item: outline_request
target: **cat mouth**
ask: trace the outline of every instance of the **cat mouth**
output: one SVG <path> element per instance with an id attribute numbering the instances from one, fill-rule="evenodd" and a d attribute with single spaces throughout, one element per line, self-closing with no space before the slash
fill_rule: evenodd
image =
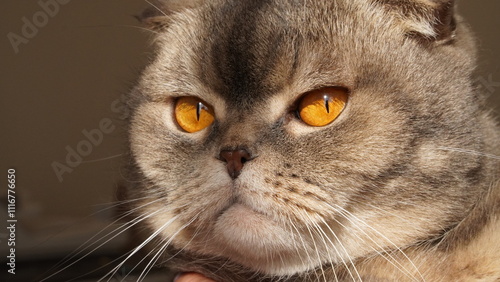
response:
<path id="1" fill-rule="evenodd" d="M 255 269 L 269 269 L 270 259 L 274 267 L 278 267 L 271 270 L 279 274 L 288 274 L 288 268 L 302 267 L 300 258 L 296 256 L 297 252 L 308 252 L 308 248 L 304 249 L 293 242 L 297 241 L 297 236 L 282 224 L 276 221 L 272 216 L 258 210 L 246 204 L 235 201 L 220 213 L 222 214 L 217 218 L 211 231 L 212 235 L 212 239 L 211 244 L 218 246 L 215 252 L 207 251 L 209 255 L 219 255 L 230 259 L 245 266 Z M 281 258 L 276 261 L 272 258 Z"/>
<path id="2" fill-rule="evenodd" d="M 216 219 L 220 218 L 222 216 L 227 212 L 232 209 L 237 208 L 243 208 L 261 216 L 263 216 L 271 220 L 271 216 L 267 213 L 261 211 L 257 209 L 255 209 L 254 205 L 249 204 L 242 200 L 241 198 L 237 197 L 233 197 L 229 204 L 228 204 L 220 211 L 216 217 Z"/>
<path id="3" fill-rule="evenodd" d="M 242 248 L 244 244 L 250 248 L 253 246 L 265 245 L 270 246 L 276 244 L 272 240 L 267 243 L 265 238 L 277 238 L 271 234 L 280 233 L 281 235 L 277 237 L 288 236 L 272 217 L 244 204 L 238 203 L 234 203 L 223 211 L 216 221 L 214 230 L 217 235 L 221 235 L 221 239 L 227 243 L 237 248 Z M 254 240 L 258 237 L 258 242 Z"/>
<path id="4" fill-rule="evenodd" d="M 224 220 L 228 220 L 231 216 L 241 221 L 241 224 L 245 224 L 245 222 L 250 222 L 251 220 L 258 219 L 259 222 L 264 221 L 277 225 L 275 218 L 271 212 L 270 214 L 270 210 L 266 211 L 265 208 L 259 206 L 259 202 L 245 195 L 240 191 L 246 191 L 249 189 L 245 185 L 237 181 L 233 183 L 231 188 L 233 192 L 232 197 L 228 201 L 224 208 L 221 209 L 216 216 L 215 219 L 216 224 Z"/>

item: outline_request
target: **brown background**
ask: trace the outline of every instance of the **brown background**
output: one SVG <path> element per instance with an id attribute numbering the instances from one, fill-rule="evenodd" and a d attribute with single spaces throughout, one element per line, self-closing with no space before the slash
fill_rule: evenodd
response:
<path id="1" fill-rule="evenodd" d="M 133 16 L 149 5 L 143 0 L 74 0 L 60 7 L 53 17 L 49 16 L 48 20 L 26 44 L 21 44 L 16 54 L 6 35 L 12 32 L 22 36 L 23 16 L 33 22 L 33 17 L 42 10 L 37 1 L 2 0 L 0 6 L 0 111 L 1 115 L 0 124 L 0 179 L 4 184 L 0 189 L 2 216 L 6 208 L 6 176 L 8 168 L 15 168 L 17 179 L 17 198 L 18 236 L 29 238 L 19 248 L 41 248 L 41 255 L 49 249 L 40 247 L 47 243 L 38 243 L 48 234 L 64 233 L 64 226 L 83 228 L 76 224 L 80 218 L 88 217 L 107 220 L 110 212 L 92 213 L 104 209 L 113 198 L 116 180 L 120 178 L 120 157 L 106 159 L 123 153 L 124 133 L 118 120 L 118 115 L 112 110 L 112 103 L 133 84 L 134 80 L 150 54 L 150 34 L 140 28 Z M 496 113 L 500 108 L 500 39 L 498 30 L 500 26 L 500 0 L 464 1 L 459 2 L 460 10 L 477 34 L 480 47 L 480 67 L 477 79 L 492 80 L 495 84 L 483 86 L 483 91 L 491 95 L 491 103 L 496 106 Z M 58 179 L 51 165 L 55 161 L 64 164 L 67 153 L 66 146 L 76 149 L 79 143 L 87 139 L 81 131 L 99 128 L 100 123 L 109 118 L 116 129 L 108 134 L 103 134 L 103 141 L 92 147 L 92 152 L 70 173 L 64 173 L 62 182 Z M 5 247 L 4 223 L 3 219 L 0 223 L 0 250 Z M 31 256 L 38 252 L 26 250 L 24 256 Z"/>

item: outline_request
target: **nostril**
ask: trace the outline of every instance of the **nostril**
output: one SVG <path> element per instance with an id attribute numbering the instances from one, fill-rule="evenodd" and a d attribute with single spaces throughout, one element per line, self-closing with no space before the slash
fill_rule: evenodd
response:
<path id="1" fill-rule="evenodd" d="M 251 154 L 245 149 L 238 149 L 236 150 L 222 150 L 219 156 L 220 160 L 226 162 L 226 165 L 229 175 L 234 179 L 238 177 L 245 163 L 251 160 Z"/>

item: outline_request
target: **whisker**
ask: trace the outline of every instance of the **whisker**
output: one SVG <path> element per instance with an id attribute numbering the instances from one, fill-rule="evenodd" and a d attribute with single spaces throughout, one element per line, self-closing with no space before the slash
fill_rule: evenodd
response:
<path id="1" fill-rule="evenodd" d="M 128 216 L 132 213 L 137 209 L 144 207 L 155 202 L 155 201 L 149 203 L 130 211 L 126 214 L 112 222 L 81 245 L 77 249 L 67 256 L 60 262 L 47 271 L 48 272 L 60 266 L 64 265 L 68 263 L 84 252 L 88 252 L 86 254 L 71 263 L 65 267 L 45 278 L 40 282 L 42 282 L 58 274 L 72 266 L 87 257 L 94 252 L 117 237 L 122 234 L 131 227 L 139 223 L 145 219 L 153 215 L 159 211 L 157 211 L 148 215 L 139 217 L 131 221 L 126 223 L 115 229 L 109 232 L 94 242 L 92 242 L 94 239 L 106 230 L 111 227 L 119 221 Z M 88 250 L 97 244 L 98 246 L 89 251 Z M 103 243 L 99 243 L 103 241 Z M 91 242 L 93 243 L 89 244 Z"/>
<path id="2" fill-rule="evenodd" d="M 425 280 L 419 270 L 413 262 L 404 252 L 404 251 L 379 231 L 375 229 L 365 222 L 340 206 L 336 205 L 340 210 L 337 211 L 344 215 L 345 218 L 350 222 L 359 230 L 364 234 L 379 248 L 383 250 L 384 248 L 381 246 L 374 240 L 360 227 L 351 220 L 346 214 L 354 218 L 361 223 L 376 233 L 380 236 L 395 248 L 395 250 L 402 254 L 412 266 L 420 277 L 422 281 L 426 281 Z M 417 280 L 413 273 L 408 270 L 395 258 L 388 252 L 384 250 L 383 252 L 389 256 L 393 261 L 388 259 L 386 260 L 407 276 L 413 278 L 411 279 Z M 377 252 L 382 255 L 378 250 Z M 334 207 L 331 207 L 335 210 L 336 210 Z"/>
<path id="3" fill-rule="evenodd" d="M 495 155 L 481 152 L 476 151 L 472 150 L 459 148 L 447 147 L 437 147 L 437 149 L 448 151 L 452 151 L 462 153 L 474 155 L 481 156 L 493 159 L 500 160 L 500 156 Z"/>
<path id="4" fill-rule="evenodd" d="M 129 259 L 138 252 L 150 242 L 160 233 L 177 219 L 179 217 L 178 215 L 173 217 L 164 224 L 159 228 L 138 246 L 117 266 L 112 270 L 106 274 L 103 278 L 109 275 L 111 276 L 109 277 L 113 277 L 116 273 L 123 265 Z M 155 212 L 156 213 L 157 212 L 164 211 L 160 209 Z M 98 280 L 102 282 L 102 279 Z"/>
<path id="5" fill-rule="evenodd" d="M 327 239 L 337 254 L 339 258 L 341 258 L 343 263 L 345 262 L 344 261 L 337 248 L 330 239 L 316 222 L 314 222 L 314 226 L 317 231 L 316 233 L 319 235 L 322 240 L 330 262 L 333 264 L 331 265 L 336 281 L 338 281 L 338 280 L 333 263 L 333 260 L 330 254 L 330 249 L 326 241 Z M 311 223 L 313 220 L 306 214 L 309 218 Z M 324 276 L 325 280 L 326 282 L 326 278 Z"/>
<path id="6" fill-rule="evenodd" d="M 165 16 L 168 16 L 164 11 L 157 6 L 152 3 L 151 1 L 147 0 L 144 1 L 146 2 L 157 10 Z"/>
<path id="7" fill-rule="evenodd" d="M 124 279 L 138 267 L 142 262 L 146 260 L 146 258 L 150 256 L 155 250 L 157 247 L 153 248 L 151 248 L 153 249 L 138 262 L 137 263 L 123 278 Z M 123 257 L 131 253 L 133 250 L 130 251 L 125 254 L 126 255 L 120 256 Z M 162 241 L 164 241 L 163 239 Z"/>
<path id="8" fill-rule="evenodd" d="M 148 264 L 145 268 L 143 272 L 141 274 L 138 279 L 138 281 L 142 281 L 156 263 L 165 250 L 171 243 L 178 234 L 191 224 L 198 218 L 199 214 L 195 216 L 188 222 L 179 228 L 163 245 Z M 165 228 L 168 227 L 167 225 Z"/>
<path id="9" fill-rule="evenodd" d="M 392 265 L 407 276 L 415 279 L 415 276 L 400 263 L 396 258 L 391 255 L 391 253 L 386 250 L 362 229 L 349 219 L 348 220 L 353 223 L 355 227 L 359 230 L 371 240 L 376 246 L 382 250 L 382 252 L 372 247 L 372 251 L 373 250 L 379 255 L 383 257 Z M 379 232 L 367 224 L 362 220 L 356 217 L 355 218 L 359 221 L 366 226 L 375 232 L 380 235 L 392 245 L 395 247 L 395 251 L 399 252 L 409 260 L 413 266 L 413 263 L 400 248 L 391 241 Z M 417 273 L 419 269 L 414 266 L 417 271 Z M 387 254 L 389 258 L 385 257 Z M 362 239 L 359 236 L 357 237 Z"/>
<path id="10" fill-rule="evenodd" d="M 318 261 L 319 259 L 320 270 L 323 277 L 323 280 L 326 282 L 326 278 L 323 266 L 323 262 L 321 261 L 321 257 L 316 242 L 309 226 L 308 227 L 308 224 L 305 225 L 312 241 L 317 257 Z M 319 277 L 316 278 L 318 278 L 317 280 L 319 281 Z"/>
<path id="11" fill-rule="evenodd" d="M 95 234 L 75 250 L 74 252 L 76 252 L 81 248 L 90 242 L 106 230 L 112 226 L 125 218 L 129 216 L 136 211 L 147 206 L 155 203 L 161 200 L 162 199 L 156 199 L 155 201 L 149 202 L 145 204 L 130 210 L 112 222 L 110 223 L 100 231 L 99 232 Z M 85 248 L 74 255 L 74 256 L 79 254 L 87 248 L 88 248 L 93 245 L 90 245 Z M 107 236 L 111 235 L 116 230 L 112 231 L 104 236 L 102 237 L 104 238 Z M 121 225 L 126 227 L 126 224 Z M 133 201 L 128 201 L 131 202 Z"/>
<path id="12" fill-rule="evenodd" d="M 352 266 L 355 272 L 357 277 L 358 277 L 359 281 L 363 281 L 362 280 L 352 259 L 342 243 L 336 234 L 331 228 L 327 222 L 322 218 L 322 221 L 323 223 L 333 235 L 348 258 L 350 263 Z M 343 263 L 349 273 L 349 274 L 353 280 L 354 282 L 355 280 L 354 275 L 352 274 L 344 260 L 342 260 Z M 334 245 L 333 242 L 332 243 L 327 235 L 327 237 L 328 239 L 332 245 Z M 337 222 L 339 222 L 335 219 L 333 219 Z M 323 231 L 322 231 L 323 233 L 325 232 Z"/>
<path id="13" fill-rule="evenodd" d="M 144 219 L 139 219 L 136 223 L 132 224 L 128 227 L 125 228 L 122 227 L 128 225 L 129 223 L 126 224 L 120 227 L 119 229 L 116 229 L 106 235 L 107 236 L 114 233 L 115 231 L 120 229 L 120 228 L 124 229 L 122 230 L 105 241 L 96 247 L 89 251 L 83 256 L 75 260 L 60 270 L 47 277 L 40 281 L 42 282 L 58 274 L 79 262 L 104 245 L 108 243 L 115 238 L 120 235 L 127 230 L 127 229 L 143 220 Z M 64 262 L 62 263 L 63 265 L 67 263 L 75 258 L 81 253 L 87 250 L 94 245 L 98 243 L 98 242 L 102 240 L 100 239 L 96 242 L 95 242 L 81 250 L 77 253 L 73 255 L 68 259 Z M 105 238 L 107 237 L 102 237 Z"/>
<path id="14" fill-rule="evenodd" d="M 298 236 L 302 241 L 301 234 L 298 232 L 295 234 L 292 229 L 292 226 L 290 225 L 294 225 L 293 221 L 288 217 L 286 218 L 288 219 L 285 223 L 286 225 L 290 227 L 290 233 L 295 235 L 293 237 Z M 292 242 L 294 245 L 295 250 L 302 264 L 305 265 L 304 260 L 303 260 L 299 250 L 299 248 L 297 244 L 296 240 L 292 240 Z M 305 247 L 304 244 L 303 242 L 303 247 Z M 297 228 L 294 229 L 297 230 Z"/>
<path id="15" fill-rule="evenodd" d="M 290 221 L 292 227 L 295 229 L 296 233 L 296 234 L 299 238 L 301 242 L 303 249 L 306 250 L 308 249 L 302 236 L 301 233 L 293 222 L 294 221 Z M 312 263 L 313 261 L 310 255 L 309 256 L 309 252 L 306 251 L 307 258 L 309 263 Z M 298 252 L 300 258 L 300 252 Z"/>
<path id="16" fill-rule="evenodd" d="M 119 261 L 129 253 L 128 251 L 127 253 L 126 253 L 111 261 L 107 263 L 84 274 L 74 278 L 73 277 L 70 281 L 69 279 L 68 282 L 78 280 L 84 278 L 90 274 L 94 273 L 111 265 L 118 261 Z"/>
<path id="17" fill-rule="evenodd" d="M 131 25 L 119 24 L 110 24 L 108 25 L 81 25 L 77 27 L 82 28 L 117 28 L 115 27 L 123 28 L 127 28 L 140 29 L 138 30 L 149 32 L 147 33 L 160 34 L 157 31 L 140 26 Z M 104 159 L 100 159 L 102 160 L 97 160 L 99 161 L 106 160 Z M 115 158 L 120 156 L 114 156 Z M 94 161 L 89 161 L 92 162 L 96 162 Z M 108 158 L 106 159 L 110 159 L 112 158 Z"/>
<path id="18" fill-rule="evenodd" d="M 383 249 L 383 247 L 381 246 L 374 240 L 360 227 L 341 211 L 334 208 L 334 207 L 330 206 L 331 208 L 335 210 L 336 213 L 339 213 L 359 230 L 364 234 L 374 243 L 381 249 Z M 389 260 L 387 261 L 399 270 L 403 272 L 404 267 L 393 257 L 386 251 L 383 252 L 390 256 L 395 262 L 401 266 L 401 267 L 398 266 L 393 262 Z M 383 256 L 384 254 L 378 250 L 371 246 L 370 247 L 371 249 L 379 255 Z M 337 223 L 345 229 L 347 229 L 347 227 L 339 221 L 335 219 L 334 219 Z M 356 219 L 367 226 L 371 228 L 370 226 L 363 221 L 356 217 L 355 216 Z M 404 255 L 406 256 L 402 250 L 394 244 L 393 244 L 397 249 L 399 251 Z M 360 235 L 354 234 L 358 239 L 362 241 L 364 239 L 359 236 Z M 354 264 L 353 265 L 353 266 L 357 273 L 357 270 Z M 338 207 L 344 210 L 346 210 L 341 207 Z M 375 232 L 379 233 L 378 231 L 374 230 Z M 391 244 L 393 243 L 389 241 Z M 359 276 L 359 272 L 357 275 Z M 347 270 L 349 271 L 348 267 Z"/>
<path id="19" fill-rule="evenodd" d="M 118 202 L 113 205 L 109 206 L 91 214 L 82 219 L 78 221 L 79 223 L 84 222 L 84 221 L 94 217 L 100 213 L 104 212 L 108 210 L 113 209 L 121 205 L 127 204 L 132 202 L 150 198 L 151 197 L 145 197 L 141 198 L 125 201 Z M 112 222 L 105 227 L 99 232 L 85 242 L 81 245 L 74 251 L 70 254 L 63 258 L 62 261 L 55 265 L 53 268 L 57 267 L 61 265 L 61 263 L 64 263 L 67 258 L 72 255 L 90 241 L 92 240 L 105 230 L 115 224 L 120 220 L 124 218 L 126 216 L 124 216 Z M 56 234 L 43 241 L 42 243 L 50 240 L 55 238 L 58 235 Z M 61 231 L 67 230 L 73 227 L 77 224 L 72 225 L 62 229 Z M 48 271 L 52 270 L 52 268 L 48 270 Z"/>

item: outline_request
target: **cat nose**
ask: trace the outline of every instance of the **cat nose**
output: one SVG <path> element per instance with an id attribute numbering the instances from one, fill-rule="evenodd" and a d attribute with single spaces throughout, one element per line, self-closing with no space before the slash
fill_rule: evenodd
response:
<path id="1" fill-rule="evenodd" d="M 226 166 L 229 174 L 231 178 L 236 179 L 239 175 L 245 163 L 252 159 L 251 154 L 245 149 L 239 149 L 235 150 L 222 150 L 219 156 L 222 161 L 226 162 Z"/>

